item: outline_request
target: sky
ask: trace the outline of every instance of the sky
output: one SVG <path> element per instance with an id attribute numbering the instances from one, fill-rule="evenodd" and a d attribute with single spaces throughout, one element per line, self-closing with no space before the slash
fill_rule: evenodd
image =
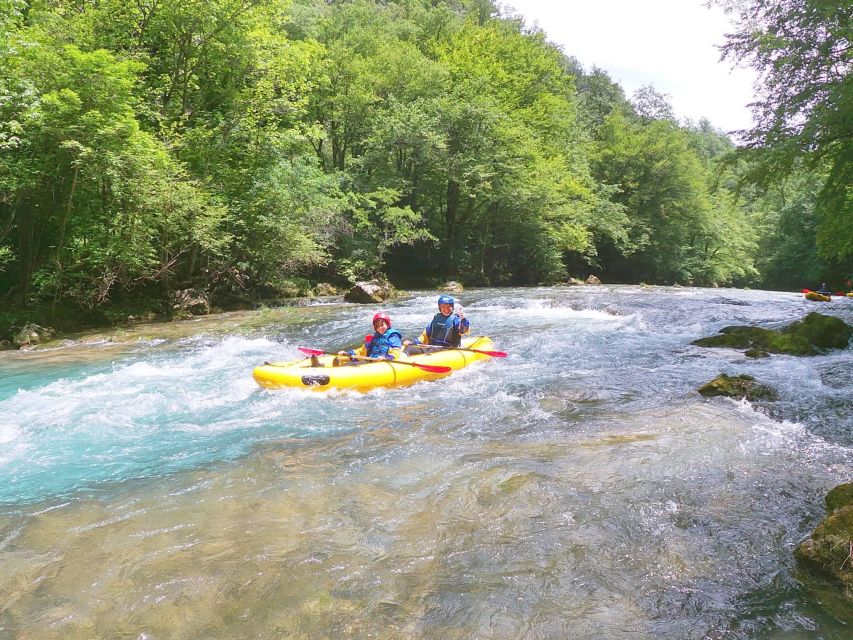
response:
<path id="1" fill-rule="evenodd" d="M 719 46 L 724 43 L 724 34 L 733 30 L 728 17 L 717 7 L 709 9 L 704 6 L 705 0 L 503 0 L 501 4 L 511 12 L 523 16 L 528 26 L 537 26 L 544 31 L 549 41 L 559 46 L 566 55 L 576 58 L 587 72 L 596 66 L 607 71 L 611 79 L 619 83 L 629 98 L 642 86 L 651 84 L 660 92 L 668 95 L 676 116 L 681 120 L 688 118 L 696 122 L 704 116 L 716 128 L 727 132 L 751 127 L 753 123 L 748 103 L 754 100 L 753 82 L 756 76 L 752 69 L 732 68 L 732 62 L 720 62 Z"/>

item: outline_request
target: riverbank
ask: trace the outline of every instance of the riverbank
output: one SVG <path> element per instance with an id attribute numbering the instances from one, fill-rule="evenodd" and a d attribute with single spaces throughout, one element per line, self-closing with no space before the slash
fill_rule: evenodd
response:
<path id="1" fill-rule="evenodd" d="M 47 308 L 5 311 L 0 316 L 0 350 L 14 350 L 20 347 L 31 348 L 39 345 L 48 347 L 64 341 L 86 340 L 95 342 L 119 336 L 148 334 L 146 328 L 155 325 L 159 327 L 173 323 L 181 325 L 186 322 L 238 313 L 242 311 L 264 311 L 274 309 L 306 306 L 312 304 L 322 304 L 344 301 L 341 295 L 298 297 L 269 300 L 259 300 L 251 304 L 242 303 L 231 308 L 214 307 L 197 316 L 182 310 L 178 312 L 154 311 L 148 306 L 115 308 L 110 314 L 75 315 L 66 309 L 61 315 Z M 27 332 L 43 333 L 36 341 L 16 343 L 16 339 L 22 331 Z"/>

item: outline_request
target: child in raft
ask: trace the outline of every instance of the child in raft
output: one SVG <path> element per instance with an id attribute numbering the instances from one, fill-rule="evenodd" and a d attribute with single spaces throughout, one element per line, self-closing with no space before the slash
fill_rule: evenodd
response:
<path id="1" fill-rule="evenodd" d="M 399 358 L 401 354 L 402 342 L 402 336 L 399 331 L 391 327 L 391 318 L 383 312 L 374 314 L 372 323 L 375 331 L 372 336 L 367 336 L 363 344 L 356 349 L 338 351 L 338 356 L 349 356 L 349 362 L 343 361 L 339 358 L 334 359 L 333 366 L 339 366 L 343 364 L 359 364 L 360 362 L 355 356 L 374 358 L 381 358 L 391 360 Z"/>
<path id="2" fill-rule="evenodd" d="M 470 333 L 470 322 L 466 319 L 462 306 L 455 306 L 455 299 L 446 293 L 438 297 L 438 307 L 439 311 L 433 318 L 419 337 L 413 341 L 407 340 L 403 342 L 407 356 L 422 353 L 428 353 L 433 351 L 425 345 L 444 348 L 460 347 L 462 336 Z"/>

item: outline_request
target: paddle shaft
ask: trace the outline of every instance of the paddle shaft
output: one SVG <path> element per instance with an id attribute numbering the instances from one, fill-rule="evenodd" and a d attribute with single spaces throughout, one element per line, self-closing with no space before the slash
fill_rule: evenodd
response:
<path id="1" fill-rule="evenodd" d="M 470 348 L 454 347 L 444 347 L 439 345 L 421 344 L 412 345 L 412 346 L 426 348 L 448 350 L 465 351 L 482 354 L 492 357 L 507 357 L 507 353 L 499 351 L 489 351 Z"/>
<path id="2" fill-rule="evenodd" d="M 436 373 L 448 373 L 452 371 L 451 367 L 424 364 L 400 360 L 389 360 L 389 359 L 355 355 L 351 356 L 347 355 L 351 359 L 370 362 L 384 362 L 390 364 L 396 364 L 416 367 L 429 372 Z M 309 355 L 336 355 L 317 349 L 299 347 L 298 350 Z"/>

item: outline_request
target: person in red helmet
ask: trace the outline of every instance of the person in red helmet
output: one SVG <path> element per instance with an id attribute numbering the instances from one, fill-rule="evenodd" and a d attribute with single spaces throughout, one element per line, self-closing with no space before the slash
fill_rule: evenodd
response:
<path id="1" fill-rule="evenodd" d="M 346 351 L 339 351 L 338 354 L 342 356 L 353 356 L 357 355 L 375 358 L 395 359 L 401 357 L 402 337 L 398 330 L 391 328 L 391 318 L 383 312 L 374 314 L 372 323 L 375 331 L 373 335 L 365 338 L 364 344 L 357 348 Z"/>

